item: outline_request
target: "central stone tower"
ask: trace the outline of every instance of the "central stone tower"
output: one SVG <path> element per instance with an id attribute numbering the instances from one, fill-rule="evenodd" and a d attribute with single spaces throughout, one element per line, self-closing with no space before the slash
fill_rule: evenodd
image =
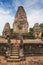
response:
<path id="1" fill-rule="evenodd" d="M 22 34 L 23 33 L 27 33 L 28 31 L 28 24 L 26 14 L 24 8 L 21 6 L 19 6 L 15 17 L 15 20 L 13 24 L 13 33 L 18 33 Z"/>

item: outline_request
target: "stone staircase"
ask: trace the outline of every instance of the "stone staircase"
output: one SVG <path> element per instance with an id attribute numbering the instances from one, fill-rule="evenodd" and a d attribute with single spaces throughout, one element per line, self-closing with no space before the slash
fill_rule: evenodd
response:
<path id="1" fill-rule="evenodd" d="M 19 52 L 19 46 L 14 46 L 13 44 L 10 55 L 7 59 L 7 61 L 12 62 L 16 61 L 20 61 Z"/>

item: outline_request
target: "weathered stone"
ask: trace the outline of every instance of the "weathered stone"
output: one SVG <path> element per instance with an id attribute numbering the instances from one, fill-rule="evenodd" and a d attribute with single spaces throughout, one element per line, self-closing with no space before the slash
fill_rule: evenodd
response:
<path id="1" fill-rule="evenodd" d="M 24 35 L 25 36 L 26 35 L 27 36 L 26 32 L 27 34 L 28 31 L 28 24 L 25 11 L 23 7 L 21 5 L 18 9 L 17 14 L 16 12 L 15 20 L 13 26 L 13 32 L 15 32 L 11 34 L 7 39 L 2 36 L 0 36 L 0 64 L 3 65 L 21 65 L 19 64 L 24 65 L 33 65 L 31 64 L 35 65 L 34 64 L 38 65 L 42 64 L 43 65 L 43 41 L 40 39 L 29 39 L 31 38 L 27 39 L 28 38 L 24 39 L 23 36 Z M 41 29 L 38 23 L 37 22 L 34 26 L 33 30 L 34 28 L 33 32 L 34 31 L 33 35 L 34 33 L 35 38 L 41 38 Z M 10 27 L 9 23 L 6 23 L 3 31 L 3 35 L 5 36 L 10 34 Z M 25 33 L 26 34 L 24 34 L 21 33 Z M 22 34 L 23 35 L 19 35 L 21 34 Z M 15 62 L 16 60 L 17 62 Z M 17 34 L 16 35 L 16 33 L 17 33 Z M 18 33 L 19 33 L 20 34 L 18 34 Z M 2 55 L 1 56 L 1 54 L 2 54 Z M 26 61 L 23 61 L 24 60 Z M 20 62 L 18 62 L 18 61 L 19 61 Z M 21 63 L 21 61 L 22 61 L 22 62 Z"/>
<path id="2" fill-rule="evenodd" d="M 15 19 L 15 20 L 13 24 L 13 32 L 16 33 L 27 33 L 28 31 L 28 24 L 26 14 L 24 9 L 21 5 L 20 8 L 19 6 L 16 14 Z"/>
<path id="3" fill-rule="evenodd" d="M 10 24 L 8 23 L 6 23 L 2 34 L 5 36 L 5 35 L 9 35 L 10 33 Z"/>
<path id="4" fill-rule="evenodd" d="M 34 33 L 35 38 L 41 38 L 41 29 L 38 23 L 36 23 L 33 28 L 34 32 L 33 35 Z"/>

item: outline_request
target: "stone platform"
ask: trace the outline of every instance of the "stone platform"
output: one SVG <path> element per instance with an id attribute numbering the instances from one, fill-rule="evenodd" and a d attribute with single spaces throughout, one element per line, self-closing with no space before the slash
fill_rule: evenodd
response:
<path id="1" fill-rule="evenodd" d="M 2 56 L 0 56 L 0 65 L 43 65 L 43 56 L 36 56 L 26 57 L 26 60 L 25 61 L 15 62 L 7 62 L 5 58 Z"/>

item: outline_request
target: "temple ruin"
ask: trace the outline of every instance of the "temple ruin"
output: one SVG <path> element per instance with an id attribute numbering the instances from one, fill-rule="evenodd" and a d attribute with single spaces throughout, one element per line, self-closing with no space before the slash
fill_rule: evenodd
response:
<path id="1" fill-rule="evenodd" d="M 41 30 L 41 28 L 37 22 L 34 26 L 33 31 L 34 29 L 34 33 L 33 33 L 36 39 L 37 38 L 41 38 L 41 33 L 42 35 Z"/>
<path id="2" fill-rule="evenodd" d="M 10 24 L 8 23 L 6 23 L 3 30 L 2 34 L 3 36 L 10 35 Z"/>
<path id="3" fill-rule="evenodd" d="M 26 14 L 24 8 L 21 6 L 20 6 L 17 11 L 13 25 L 13 32 L 16 33 L 21 33 L 19 34 L 23 33 L 27 33 L 28 31 L 28 24 Z"/>
<path id="4" fill-rule="evenodd" d="M 26 13 L 24 9 L 22 6 L 19 6 L 17 12 L 16 13 L 15 19 L 13 23 L 13 32 L 12 33 L 10 31 L 11 28 L 10 28 L 10 24 L 8 23 L 6 23 L 2 33 L 2 36 L 0 36 L 0 63 L 2 65 L 4 64 L 4 65 L 14 65 L 15 64 L 15 65 L 20 65 L 20 64 L 23 65 L 23 64 L 21 64 L 22 61 L 24 63 L 24 65 L 28 65 L 28 64 L 31 65 L 33 64 L 34 65 L 34 62 L 38 63 L 41 62 L 42 63 L 41 61 L 43 61 L 43 40 L 41 39 L 41 30 L 39 24 L 37 23 L 34 25 L 34 27 L 33 27 L 33 34 L 36 37 L 33 39 L 32 36 L 31 37 L 29 35 L 26 34 L 28 33 L 28 27 L 29 25 L 28 24 Z M 16 64 L 16 62 L 18 63 Z M 28 64 L 26 64 L 28 62 Z M 36 60 L 38 60 L 36 61 Z M 31 63 L 33 63 L 31 64 Z M 28 37 L 28 38 L 27 38 Z M 31 38 L 32 38 L 32 39 Z M 30 63 L 30 64 L 29 64 Z M 40 64 L 39 64 L 40 65 Z"/>

